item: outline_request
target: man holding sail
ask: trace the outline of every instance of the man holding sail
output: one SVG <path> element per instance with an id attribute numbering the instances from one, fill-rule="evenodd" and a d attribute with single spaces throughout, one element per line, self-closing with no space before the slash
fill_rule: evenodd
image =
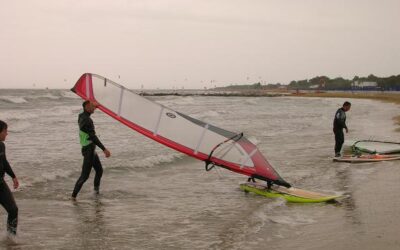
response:
<path id="1" fill-rule="evenodd" d="M 100 181 L 102 176 L 103 170 L 101 163 L 97 154 L 95 150 L 97 146 L 103 150 L 104 155 L 108 158 L 111 154 L 109 150 L 107 150 L 96 135 L 95 128 L 92 120 L 90 116 L 93 114 L 98 104 L 87 100 L 82 103 L 84 111 L 80 113 L 78 119 L 80 143 L 82 147 L 83 162 L 81 174 L 75 185 L 72 195 L 71 199 L 76 201 L 76 197 L 83 185 L 89 177 L 92 167 L 93 167 L 96 173 L 94 180 L 94 189 L 97 194 L 99 193 Z"/>

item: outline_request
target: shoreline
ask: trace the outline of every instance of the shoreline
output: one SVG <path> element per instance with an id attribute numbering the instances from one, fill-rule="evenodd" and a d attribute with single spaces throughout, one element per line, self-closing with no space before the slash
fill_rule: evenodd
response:
<path id="1" fill-rule="evenodd" d="M 305 97 L 316 97 L 337 98 L 345 98 L 366 99 L 371 99 L 398 104 L 400 104 L 400 93 L 398 94 L 394 93 L 370 92 L 330 92 L 310 93 L 301 93 L 297 94 L 295 93 L 290 96 Z"/>
<path id="2" fill-rule="evenodd" d="M 312 97 L 339 98 L 347 98 L 364 99 L 368 99 L 380 101 L 400 105 L 400 94 L 392 93 L 388 93 L 366 92 L 353 92 L 355 93 L 349 92 L 322 92 L 320 93 L 305 93 L 293 94 L 290 96 L 299 97 Z M 398 114 L 393 116 L 392 119 L 394 123 L 397 127 L 395 130 L 396 132 L 400 132 L 400 111 Z"/>
<path id="3" fill-rule="evenodd" d="M 301 92 L 297 93 L 286 90 L 238 90 L 216 91 L 192 91 L 188 90 L 184 91 L 178 91 L 145 92 L 141 92 L 140 95 L 145 96 L 180 96 L 184 97 L 189 96 L 229 97 L 308 97 L 331 98 L 347 98 L 364 99 L 368 99 L 391 103 L 395 104 L 400 105 L 400 93 L 386 92 L 363 92 L 359 91 L 351 92 L 340 91 L 324 92 Z M 392 117 L 393 121 L 397 127 L 395 130 L 396 132 L 400 132 L 400 112 Z"/>

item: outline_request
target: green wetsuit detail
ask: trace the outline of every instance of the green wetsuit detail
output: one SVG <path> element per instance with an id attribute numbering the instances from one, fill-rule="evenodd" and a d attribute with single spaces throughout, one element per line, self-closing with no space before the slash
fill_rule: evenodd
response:
<path id="1" fill-rule="evenodd" d="M 89 138 L 89 134 L 86 133 L 81 130 L 79 132 L 80 143 L 82 147 L 84 147 L 92 143 L 92 142 Z"/>
<path id="2" fill-rule="evenodd" d="M 99 138 L 96 135 L 94 123 L 90 117 L 91 114 L 85 111 L 81 113 L 80 113 L 78 118 L 78 122 L 80 131 L 79 132 L 80 142 L 82 146 L 83 147 L 87 146 L 93 143 L 104 151 L 105 149 L 104 145 L 100 142 Z"/>

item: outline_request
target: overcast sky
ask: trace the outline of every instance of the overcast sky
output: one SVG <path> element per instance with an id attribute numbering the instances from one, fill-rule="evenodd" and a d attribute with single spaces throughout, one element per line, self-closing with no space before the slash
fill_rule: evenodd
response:
<path id="1" fill-rule="evenodd" d="M 194 88 L 221 86 L 232 84 L 262 82 L 287 84 L 292 80 L 308 79 L 318 75 L 352 78 L 356 75 L 365 76 L 372 73 L 382 77 L 400 74 L 400 0 L 394 0 L 230 0 L 83 0 L 79 1 L 65 0 L 0 0 L 0 88 L 30 88 L 34 87 L 70 88 L 83 72 L 97 73 L 131 88 Z"/>

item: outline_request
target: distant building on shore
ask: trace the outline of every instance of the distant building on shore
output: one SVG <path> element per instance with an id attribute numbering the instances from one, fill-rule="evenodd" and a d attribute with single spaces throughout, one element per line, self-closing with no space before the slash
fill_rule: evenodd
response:
<path id="1" fill-rule="evenodd" d="M 360 89 L 369 88 L 367 89 L 377 88 L 378 86 L 377 82 L 369 81 L 355 81 L 352 83 L 352 87 L 355 88 L 362 88 Z"/>

